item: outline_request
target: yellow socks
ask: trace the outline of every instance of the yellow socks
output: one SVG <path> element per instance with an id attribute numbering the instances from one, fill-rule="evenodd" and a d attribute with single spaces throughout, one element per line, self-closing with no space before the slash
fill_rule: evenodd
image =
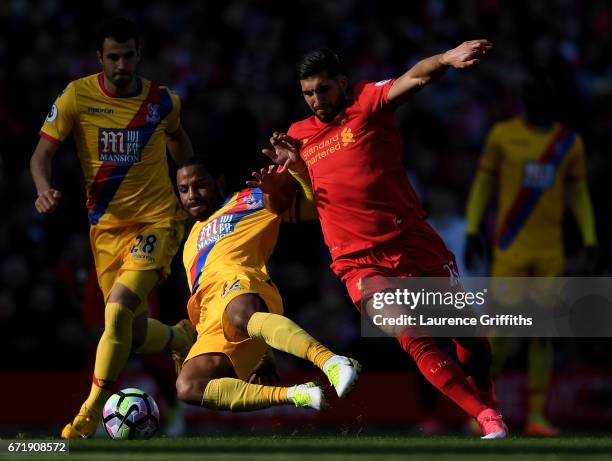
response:
<path id="1" fill-rule="evenodd" d="M 105 308 L 105 329 L 98 344 L 94 370 L 94 380 L 90 394 L 85 403 L 85 407 L 99 414 L 105 402 L 111 393 L 109 388 L 118 377 L 130 354 L 132 343 L 132 326 L 134 315 L 130 309 L 118 303 L 108 303 Z"/>
<path id="2" fill-rule="evenodd" d="M 529 396 L 528 397 L 528 415 L 543 415 L 546 400 L 546 396 L 550 382 L 552 371 L 553 348 L 551 338 L 530 338 L 529 342 L 527 366 Z"/>
<path id="3" fill-rule="evenodd" d="M 254 410 L 282 404 L 293 403 L 299 406 L 306 406 L 317 409 L 322 409 L 325 405 L 325 400 L 320 388 L 313 385 L 302 385 L 294 388 L 303 393 L 289 398 L 289 388 L 251 384 L 235 378 L 220 378 L 209 381 L 203 393 L 202 406 L 213 409 L 240 411 Z M 272 347 L 310 361 L 321 369 L 328 360 L 336 355 L 326 348 L 291 320 L 278 314 L 257 312 L 251 316 L 247 326 L 248 333 L 251 338 L 262 340 Z"/>
<path id="4" fill-rule="evenodd" d="M 105 307 L 105 328 L 97 347 L 93 381 L 91 391 L 84 405 L 91 411 L 100 414 L 105 402 L 111 393 L 109 389 L 116 380 L 128 359 L 132 348 L 132 331 L 135 315 L 145 311 L 148 294 L 160 278 L 156 271 L 149 271 L 126 271 L 121 274 L 116 281 L 138 295 L 142 302 L 136 312 L 119 303 L 113 302 L 107 303 Z M 161 324 L 152 326 L 149 322 L 147 334 L 144 345 L 140 347 L 154 351 L 158 346 L 161 351 L 168 341 L 170 334 L 167 328 Z M 166 338 L 164 343 L 160 348 L 158 344 Z M 163 327 L 164 331 L 159 326 Z"/>
<path id="5" fill-rule="evenodd" d="M 139 353 L 154 353 L 163 351 L 167 346 L 170 347 L 173 341 L 170 340 L 175 338 L 174 332 L 170 329 L 174 328 L 152 318 L 147 318 L 147 330 L 145 340 L 134 352 Z"/>
<path id="6" fill-rule="evenodd" d="M 202 400 L 202 406 L 213 409 L 222 410 L 243 411 L 261 409 L 276 405 L 289 403 L 288 394 L 289 388 L 250 384 L 238 379 L 232 378 L 220 378 L 211 380 L 205 388 Z"/>
<path id="7" fill-rule="evenodd" d="M 274 348 L 308 360 L 322 370 L 325 362 L 335 355 L 335 354 L 317 341 L 304 330 L 288 318 L 277 314 L 258 312 L 251 317 L 247 326 L 248 333 L 251 338 L 264 340 L 269 346 Z"/>

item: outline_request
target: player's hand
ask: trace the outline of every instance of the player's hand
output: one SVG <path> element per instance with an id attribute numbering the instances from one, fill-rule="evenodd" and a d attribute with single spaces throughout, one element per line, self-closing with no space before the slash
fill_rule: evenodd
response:
<path id="1" fill-rule="evenodd" d="M 54 212 L 58 205 L 61 198 L 61 193 L 54 189 L 49 189 L 39 194 L 35 202 L 35 207 L 39 213 L 50 213 Z"/>
<path id="2" fill-rule="evenodd" d="M 446 51 L 442 56 L 441 60 L 442 64 L 454 67 L 455 68 L 466 68 L 478 63 L 480 61 L 479 57 L 483 56 L 493 47 L 492 43 L 484 39 L 474 40 L 464 42 L 456 48 Z"/>
<path id="3" fill-rule="evenodd" d="M 467 269 L 471 271 L 475 271 L 478 267 L 478 262 L 484 260 L 486 254 L 485 247 L 484 243 L 480 236 L 476 235 L 468 235 L 466 238 L 466 242 L 464 250 L 464 262 Z"/>
<path id="4" fill-rule="evenodd" d="M 256 179 L 253 181 L 246 181 L 246 184 L 251 187 L 258 187 L 264 194 L 273 194 L 280 190 L 286 184 L 288 172 L 288 168 L 284 167 L 279 168 L 278 166 L 273 164 L 268 166 L 267 168 L 261 168 L 259 172 L 252 172 L 252 176 Z"/>
<path id="5" fill-rule="evenodd" d="M 279 376 L 273 359 L 263 358 L 254 369 L 251 374 L 248 382 L 252 384 L 274 385 L 281 381 Z"/>
<path id="6" fill-rule="evenodd" d="M 275 163 L 283 166 L 283 168 L 293 168 L 293 166 L 301 162 L 303 163 L 299 155 L 299 149 L 300 145 L 299 141 L 282 132 L 274 132 L 270 140 L 273 149 L 262 149 L 262 153 L 270 158 Z"/>

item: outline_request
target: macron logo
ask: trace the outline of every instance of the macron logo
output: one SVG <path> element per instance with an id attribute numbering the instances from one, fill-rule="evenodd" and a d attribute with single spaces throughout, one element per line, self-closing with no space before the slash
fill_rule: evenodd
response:
<path id="1" fill-rule="evenodd" d="M 89 113 L 100 113 L 113 114 L 114 112 L 115 111 L 111 108 L 101 108 L 93 107 L 89 107 L 87 108 Z"/>

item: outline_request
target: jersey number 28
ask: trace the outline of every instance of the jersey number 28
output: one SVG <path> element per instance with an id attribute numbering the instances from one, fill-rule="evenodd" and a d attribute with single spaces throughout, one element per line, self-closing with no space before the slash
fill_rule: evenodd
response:
<path id="1" fill-rule="evenodd" d="M 148 254 L 152 253 L 155 249 L 155 245 L 157 241 L 157 237 L 153 234 L 150 234 L 145 237 L 142 235 L 137 235 L 135 238 L 135 244 L 131 248 L 130 253 L 133 254 L 138 253 L 139 249 L 144 253 Z"/>

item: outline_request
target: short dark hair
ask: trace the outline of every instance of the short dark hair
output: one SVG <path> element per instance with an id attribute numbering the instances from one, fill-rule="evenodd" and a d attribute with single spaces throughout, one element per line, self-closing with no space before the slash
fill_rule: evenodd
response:
<path id="1" fill-rule="evenodd" d="M 180 164 L 178 168 L 179 170 L 190 166 L 200 166 L 209 174 L 214 178 L 220 176 L 219 172 L 219 168 L 213 162 L 208 159 L 201 156 L 194 155 Z"/>
<path id="2" fill-rule="evenodd" d="M 321 48 L 309 52 L 303 55 L 301 59 L 297 62 L 296 68 L 299 79 L 302 80 L 325 71 L 327 72 L 327 76 L 331 78 L 345 74 L 345 69 L 337 54 L 332 50 L 328 48 Z"/>
<path id="3" fill-rule="evenodd" d="M 121 17 L 117 17 L 106 21 L 99 26 L 96 37 L 96 48 L 101 54 L 103 51 L 103 43 L 106 38 L 111 38 L 120 43 L 124 43 L 133 38 L 138 51 L 140 44 L 139 37 L 137 29 L 134 23 L 129 19 Z"/>
<path id="4" fill-rule="evenodd" d="M 529 72 L 523 82 L 522 89 L 523 98 L 530 97 L 535 97 L 553 99 L 555 95 L 555 84 L 547 71 L 539 69 Z"/>

